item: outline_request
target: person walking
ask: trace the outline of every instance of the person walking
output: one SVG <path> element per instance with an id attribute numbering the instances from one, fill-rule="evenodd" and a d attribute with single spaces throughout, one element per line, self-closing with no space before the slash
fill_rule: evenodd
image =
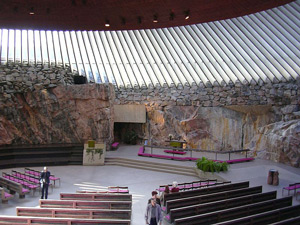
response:
<path id="1" fill-rule="evenodd" d="M 162 223 L 162 218 L 161 207 L 157 204 L 155 199 L 151 199 L 151 203 L 147 205 L 145 216 L 146 224 L 149 225 L 161 225 Z"/>
<path id="2" fill-rule="evenodd" d="M 41 199 L 44 199 L 44 196 L 46 200 L 48 197 L 48 189 L 50 182 L 50 174 L 51 176 L 50 172 L 49 172 L 47 167 L 44 167 L 44 168 L 40 175 L 40 181 L 42 189 L 42 194 Z"/>

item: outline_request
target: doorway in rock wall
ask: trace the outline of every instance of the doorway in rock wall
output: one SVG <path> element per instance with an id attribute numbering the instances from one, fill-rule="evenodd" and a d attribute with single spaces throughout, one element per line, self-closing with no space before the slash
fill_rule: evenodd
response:
<path id="1" fill-rule="evenodd" d="M 142 123 L 127 123 L 115 122 L 114 125 L 114 141 L 116 142 L 128 144 L 143 144 L 145 139 L 146 124 Z"/>

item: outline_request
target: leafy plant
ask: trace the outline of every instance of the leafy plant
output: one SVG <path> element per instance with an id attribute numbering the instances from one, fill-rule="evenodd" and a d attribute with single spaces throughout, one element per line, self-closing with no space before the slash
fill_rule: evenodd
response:
<path id="1" fill-rule="evenodd" d="M 228 171 L 228 168 L 229 166 L 227 162 L 216 162 L 212 160 L 207 159 L 206 157 L 202 157 L 202 158 L 197 160 L 196 162 L 197 168 L 205 172 L 213 172 Z"/>
<path id="2" fill-rule="evenodd" d="M 87 148 L 86 151 L 87 155 L 90 155 L 91 153 L 91 159 L 93 162 L 94 158 L 94 154 L 99 154 L 99 159 L 101 159 L 101 155 L 103 154 L 103 149 L 101 148 Z"/>

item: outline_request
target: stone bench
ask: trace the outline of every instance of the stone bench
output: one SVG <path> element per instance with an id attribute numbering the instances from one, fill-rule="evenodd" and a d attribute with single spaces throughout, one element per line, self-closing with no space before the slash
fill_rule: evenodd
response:
<path id="1" fill-rule="evenodd" d="M 8 193 L 6 193 L 4 189 L 0 187 L 0 192 L 2 203 L 6 204 L 7 202 L 8 204 L 8 200 L 13 198 L 14 196 Z"/>
<path id="2" fill-rule="evenodd" d="M 53 208 L 46 208 L 26 207 L 18 207 L 16 208 L 17 216 L 44 217 L 52 217 L 59 218 L 63 217 L 63 218 L 67 217 L 74 218 L 100 219 L 123 219 L 130 220 L 131 218 L 131 210 L 124 210 L 102 209 L 75 209 Z"/>
<path id="3" fill-rule="evenodd" d="M 93 201 L 73 200 L 59 200 L 39 199 L 39 204 L 41 208 L 66 208 L 87 209 L 120 209 L 131 210 L 132 205 L 132 201 Z"/>
<path id="4" fill-rule="evenodd" d="M 66 225 L 70 225 L 74 224 L 79 225 L 93 224 L 120 225 L 130 225 L 130 220 L 110 219 L 87 219 L 67 218 L 60 218 L 30 217 L 10 216 L 0 216 L 0 224 L 18 224 L 27 225 L 36 224 L 51 225 L 55 224 Z"/>
<path id="5" fill-rule="evenodd" d="M 263 192 L 262 191 L 262 186 L 257 186 L 255 187 L 245 188 L 225 191 L 214 193 L 204 194 L 196 196 L 178 199 L 170 200 L 166 202 L 166 212 L 169 213 L 171 209 L 193 205 L 215 201 L 238 197 L 255 194 Z"/>
<path id="6" fill-rule="evenodd" d="M 132 195 L 130 194 L 126 194 L 104 193 L 60 193 L 60 200 L 75 200 L 94 201 L 132 201 Z"/>
<path id="7" fill-rule="evenodd" d="M 10 192 L 10 194 L 14 194 L 17 193 L 19 194 L 19 198 L 25 198 L 25 194 L 29 193 L 30 191 L 30 190 L 23 188 L 22 184 L 16 182 L 5 178 L 4 177 L 0 177 L 0 186 L 7 188 Z"/>
<path id="8" fill-rule="evenodd" d="M 250 187 L 249 186 L 249 181 L 244 181 L 246 182 L 243 182 L 227 184 L 219 186 L 220 185 L 206 188 L 202 188 L 188 191 L 174 193 L 170 193 L 170 194 L 164 196 L 164 203 L 169 200 L 179 199 L 182 198 L 195 196 L 205 194 L 214 193 L 222 191 L 231 190 Z"/>
<path id="9" fill-rule="evenodd" d="M 232 208 L 241 206 L 247 204 L 255 203 L 264 201 L 269 200 L 276 199 L 277 192 L 276 191 L 272 191 L 272 192 L 261 193 L 243 196 L 234 198 L 216 201 L 194 205 L 171 209 L 169 215 L 169 222 L 173 223 L 175 219 L 192 216 L 199 215 L 205 213 Z"/>
<path id="10" fill-rule="evenodd" d="M 185 155 L 187 153 L 183 151 L 169 150 L 164 150 L 165 153 L 177 154 L 181 155 Z"/>
<path id="11" fill-rule="evenodd" d="M 240 218 L 251 215 L 254 215 L 258 213 L 265 212 L 272 210 L 288 207 L 292 205 L 292 197 L 286 197 L 281 199 L 269 200 L 257 203 L 249 204 L 228 209 L 221 210 L 194 216 L 187 217 L 175 219 L 175 224 L 178 225 L 194 224 L 201 225 L 212 224 L 229 220 Z M 243 222 L 239 224 L 244 224 Z"/>
<path id="12" fill-rule="evenodd" d="M 236 219 L 226 221 L 213 224 L 216 225 L 221 225 L 252 224 L 275 224 L 278 222 L 277 224 L 294 224 L 294 223 L 284 223 L 286 222 L 281 223 L 280 221 L 286 221 L 291 218 L 291 219 L 297 217 L 299 218 L 300 212 L 300 205 L 295 205 L 297 206 L 290 206 L 279 209 L 272 210 L 265 212 L 255 214 Z M 296 220 L 296 224 L 298 224 L 299 220 Z"/>

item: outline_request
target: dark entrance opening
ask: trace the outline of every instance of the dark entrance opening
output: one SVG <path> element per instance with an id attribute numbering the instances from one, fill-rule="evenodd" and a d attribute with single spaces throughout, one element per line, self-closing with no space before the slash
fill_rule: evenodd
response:
<path id="1" fill-rule="evenodd" d="M 128 144 L 140 144 L 144 143 L 145 131 L 145 129 L 146 125 L 142 123 L 123 123 L 118 122 L 114 123 L 114 141 L 116 142 Z"/>

